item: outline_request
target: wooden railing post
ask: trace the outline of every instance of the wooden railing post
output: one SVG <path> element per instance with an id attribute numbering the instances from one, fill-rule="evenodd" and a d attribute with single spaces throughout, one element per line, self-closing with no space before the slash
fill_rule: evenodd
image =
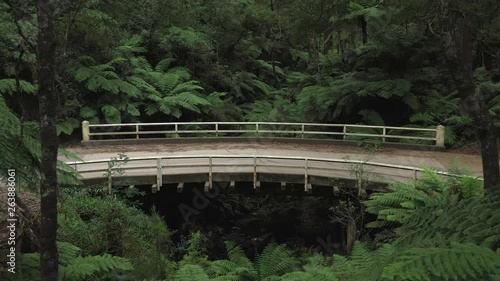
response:
<path id="1" fill-rule="evenodd" d="M 347 129 L 347 125 L 344 124 L 343 129 L 343 138 L 345 141 L 346 137 Z"/>
<path id="2" fill-rule="evenodd" d="M 255 156 L 254 155 L 253 171 L 253 181 L 254 189 L 257 189 L 257 157 Z"/>
<path id="3" fill-rule="evenodd" d="M 140 125 L 136 124 L 136 139 L 139 139 L 139 126 Z"/>
<path id="4" fill-rule="evenodd" d="M 162 164 L 162 159 L 163 158 L 159 157 L 155 160 L 157 160 L 157 175 L 156 177 L 157 191 L 159 191 L 161 186 L 162 186 L 163 169 Z"/>
<path id="5" fill-rule="evenodd" d="M 218 137 L 218 123 L 215 123 L 215 127 L 216 137 Z"/>
<path id="6" fill-rule="evenodd" d="M 302 124 L 302 138 L 304 138 L 305 126 L 306 125 Z"/>
<path id="7" fill-rule="evenodd" d="M 209 189 L 212 190 L 213 186 L 213 175 L 212 158 L 210 155 L 209 160 Z"/>
<path id="8" fill-rule="evenodd" d="M 85 141 L 89 141 L 90 139 L 90 126 L 89 121 L 86 121 L 86 120 L 82 122 L 82 140 Z"/>
<path id="9" fill-rule="evenodd" d="M 256 127 L 256 136 L 260 135 L 259 134 L 259 123 L 255 123 Z"/>
<path id="10" fill-rule="evenodd" d="M 305 170 L 304 177 L 304 189 L 306 193 L 308 190 L 308 160 L 306 157 L 304 165 Z"/>
<path id="11" fill-rule="evenodd" d="M 386 128 L 384 125 L 383 130 L 383 136 L 382 140 L 385 144 L 386 138 L 385 139 L 386 134 Z"/>
<path id="12" fill-rule="evenodd" d="M 444 147 L 445 145 L 445 126 L 439 125 L 436 129 L 436 146 L 440 147 Z"/>

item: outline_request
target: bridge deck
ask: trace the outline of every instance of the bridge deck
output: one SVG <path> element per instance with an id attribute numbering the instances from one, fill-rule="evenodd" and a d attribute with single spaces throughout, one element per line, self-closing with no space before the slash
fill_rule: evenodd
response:
<path id="1" fill-rule="evenodd" d="M 469 167 L 479 177 L 482 173 L 481 155 L 462 154 L 446 151 L 433 151 L 413 149 L 414 150 L 385 147 L 373 153 L 366 149 L 360 147 L 330 144 L 287 144 L 277 140 L 271 143 L 262 143 L 258 141 L 236 142 L 187 143 L 141 144 L 86 146 L 79 145 L 66 148 L 70 151 L 78 155 L 84 160 L 91 160 L 115 157 L 119 153 L 125 153 L 128 157 L 170 155 L 198 155 L 205 154 L 228 155 L 268 155 L 314 157 L 341 159 L 348 156 L 354 160 L 368 160 L 375 162 L 419 167 L 423 166 L 430 167 L 445 171 L 454 158 L 458 158 L 461 167 Z"/>
<path id="2" fill-rule="evenodd" d="M 386 147 L 374 153 L 359 147 L 331 144 L 316 144 L 312 143 L 292 144 L 279 141 L 266 142 L 256 141 L 222 142 L 178 143 L 84 146 L 76 146 L 68 149 L 78 155 L 84 160 L 108 159 L 112 157 L 116 157 L 118 153 L 124 153 L 130 157 L 149 157 L 184 155 L 226 155 L 230 156 L 245 155 L 267 155 L 293 157 L 310 157 L 334 159 L 342 159 L 348 156 L 350 159 L 397 165 L 420 167 L 431 167 L 445 172 L 452 159 L 458 156 L 462 167 L 470 167 L 476 176 L 481 176 L 482 172 L 481 159 L 479 155 L 468 155 L 439 151 L 414 150 L 391 148 Z M 163 183 L 180 182 L 184 177 L 184 181 L 206 181 L 208 176 L 208 169 L 202 159 L 168 159 L 168 168 L 163 168 Z M 214 159 L 213 181 L 230 180 L 252 181 L 252 159 Z M 291 160 L 260 159 L 259 164 L 259 180 L 278 181 L 284 181 L 279 175 L 287 176 L 287 182 L 304 182 L 303 177 L 293 177 L 304 173 L 293 167 Z M 126 175 L 137 179 L 145 183 L 154 183 L 156 172 L 154 160 L 142 160 L 128 163 Z M 325 164 L 317 163 L 312 165 L 309 171 L 310 183 L 322 185 L 329 183 L 327 177 L 353 178 L 349 173 L 349 168 L 344 166 L 332 171 L 323 169 Z M 405 181 L 412 178 L 411 171 L 396 171 L 391 168 L 376 167 L 373 171 L 383 178 L 394 180 Z M 103 177 L 102 170 L 107 167 L 107 163 L 94 163 L 78 169 L 87 172 L 83 173 L 84 179 L 98 179 Z M 101 170 L 93 173 L 92 170 Z"/>

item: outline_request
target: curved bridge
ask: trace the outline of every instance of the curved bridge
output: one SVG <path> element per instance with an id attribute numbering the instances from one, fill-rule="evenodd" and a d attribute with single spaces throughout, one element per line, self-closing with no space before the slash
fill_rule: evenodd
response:
<path id="1" fill-rule="evenodd" d="M 212 189 L 215 182 L 227 182 L 231 188 L 238 182 L 250 182 L 254 189 L 259 189 L 261 183 L 279 183 L 283 189 L 288 184 L 302 184 L 305 191 L 310 192 L 314 186 L 335 186 L 339 182 L 331 179 L 349 180 L 358 180 L 363 172 L 374 183 L 385 184 L 392 181 L 408 182 L 420 177 L 424 166 L 436 168 L 444 176 L 455 176 L 446 172 L 445 167 L 455 154 L 436 151 L 429 151 L 444 144 L 444 128 L 431 129 L 366 126 L 339 124 L 265 123 L 216 123 L 167 123 L 90 125 L 84 122 L 82 147 L 69 149 L 82 157 L 84 161 L 66 162 L 80 172 L 84 182 L 88 184 L 102 182 L 107 183 L 109 190 L 118 179 L 134 179 L 136 184 L 151 184 L 154 193 L 164 184 L 178 183 L 178 189 L 182 190 L 184 182 L 205 182 L 205 191 Z M 412 150 L 391 148 L 384 148 L 379 152 L 372 154 L 358 147 L 344 146 L 345 142 L 360 137 L 381 141 L 386 146 L 393 144 L 390 140 L 402 139 L 406 141 L 433 141 L 433 145 L 411 146 Z M 480 161 L 477 156 L 462 155 L 478 176 L 481 171 L 477 165 Z M 110 160 L 119 153 L 125 153 L 129 158 L 125 160 Z M 186 134 L 198 134 L 196 138 L 178 138 Z M 312 135 L 323 137 L 328 135 L 329 139 L 311 138 L 305 137 Z M 216 134 L 216 138 L 199 137 L 199 135 Z M 272 138 L 255 137 L 260 134 L 270 134 Z M 175 134 L 174 138 L 158 138 L 170 134 Z M 377 190 L 380 185 L 375 184 L 370 187 Z M 162 125 L 173 129 L 159 129 Z M 340 142 L 331 137 L 341 137 Z M 140 128 L 155 128 L 152 130 L 144 130 Z M 321 127 L 327 129 L 323 131 L 317 129 Z M 143 138 L 152 135 L 156 138 Z M 92 132 L 91 128 L 101 130 Z M 230 129 L 222 128 L 230 125 Z"/>

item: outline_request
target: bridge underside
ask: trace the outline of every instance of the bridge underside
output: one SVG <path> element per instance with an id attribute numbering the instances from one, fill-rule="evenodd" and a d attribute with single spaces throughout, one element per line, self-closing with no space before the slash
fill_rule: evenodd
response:
<path id="1" fill-rule="evenodd" d="M 229 188 L 235 192 L 241 193 L 254 192 L 261 192 L 265 194 L 272 193 L 288 193 L 293 190 L 297 191 L 298 186 L 305 193 L 328 195 L 333 195 L 341 189 L 350 188 L 354 189 L 356 185 L 356 180 L 354 179 L 324 177 L 311 175 L 306 178 L 304 175 L 288 174 L 260 173 L 255 176 L 253 173 L 213 173 L 211 179 L 209 174 L 205 173 L 192 173 L 187 174 L 163 175 L 160 182 L 156 176 L 150 175 L 120 176 L 112 178 L 112 186 L 151 186 L 151 191 L 154 193 L 168 186 L 176 186 L 178 192 L 183 192 L 184 184 L 192 183 L 203 184 L 205 192 L 211 192 L 217 188 Z M 372 182 L 365 187 L 370 191 L 385 191 L 388 182 Z M 90 185 L 99 184 L 106 185 L 110 188 L 108 179 L 102 178 L 88 178 L 83 180 L 83 184 Z"/>

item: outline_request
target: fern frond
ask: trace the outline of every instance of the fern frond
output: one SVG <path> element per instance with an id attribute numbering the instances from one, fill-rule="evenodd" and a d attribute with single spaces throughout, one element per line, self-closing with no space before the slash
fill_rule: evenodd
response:
<path id="1" fill-rule="evenodd" d="M 208 281 L 209 277 L 201 267 L 197 265 L 188 265 L 190 264 L 182 266 L 177 272 L 176 272 L 174 281 Z"/>
<path id="2" fill-rule="evenodd" d="M 92 277 L 98 276 L 101 274 L 106 273 L 112 271 L 129 271 L 133 270 L 133 267 L 129 260 L 121 257 L 114 256 L 107 254 L 99 256 L 76 257 L 71 263 L 66 266 L 60 268 L 60 274 L 62 279 L 74 280 L 76 281 L 93 279 Z"/>
<path id="3" fill-rule="evenodd" d="M 439 278 L 447 280 L 486 280 L 483 278 L 491 274 L 498 273 L 500 269 L 500 255 L 489 249 L 472 244 L 461 244 L 452 242 L 449 247 L 439 247 L 411 248 L 403 251 L 398 257 L 398 261 L 389 265 L 385 268 L 382 276 L 389 279 L 400 278 L 410 280 L 433 280 L 433 278 Z"/>
<path id="4" fill-rule="evenodd" d="M 10 94 L 10 95 L 16 92 L 17 91 L 16 80 L 14 79 L 0 79 L 0 93 L 5 94 Z M 27 81 L 23 80 L 19 80 L 19 87 L 20 91 L 25 93 L 34 94 L 36 93 L 36 87 L 31 83 Z"/>
<path id="5" fill-rule="evenodd" d="M 256 263 L 256 267 L 259 274 L 260 279 L 264 279 L 270 276 L 280 276 L 286 273 L 294 271 L 298 266 L 298 260 L 294 257 L 292 255 L 291 251 L 287 249 L 284 245 L 279 245 L 272 243 L 268 244 L 261 254 L 260 254 Z"/>

